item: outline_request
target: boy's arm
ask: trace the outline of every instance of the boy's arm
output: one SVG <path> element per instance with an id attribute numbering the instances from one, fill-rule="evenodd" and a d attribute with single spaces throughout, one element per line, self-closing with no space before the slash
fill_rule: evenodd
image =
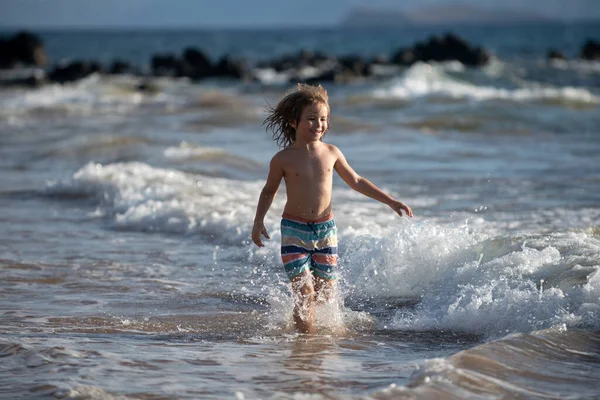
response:
<path id="1" fill-rule="evenodd" d="M 255 244 L 260 247 L 265 247 L 261 239 L 261 235 L 265 236 L 268 240 L 270 238 L 266 229 L 264 226 L 264 218 L 273 201 L 278 190 L 281 180 L 283 177 L 283 168 L 277 156 L 275 156 L 271 161 L 267 180 L 260 194 L 253 225 L 252 234 L 252 239 Z"/>
<path id="2" fill-rule="evenodd" d="M 411 208 L 404 203 L 395 199 L 384 192 L 367 179 L 356 173 L 348 163 L 341 151 L 337 148 L 335 148 L 337 159 L 334 168 L 340 177 L 353 189 L 369 197 L 388 205 L 390 207 L 402 217 L 402 209 L 408 216 L 412 217 L 413 215 Z"/>

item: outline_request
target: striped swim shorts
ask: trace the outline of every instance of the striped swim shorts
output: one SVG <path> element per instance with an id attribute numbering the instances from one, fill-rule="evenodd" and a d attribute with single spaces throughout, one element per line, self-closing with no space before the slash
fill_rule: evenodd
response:
<path id="1" fill-rule="evenodd" d="M 317 276 L 327 280 L 334 280 L 338 278 L 336 270 L 337 260 L 337 228 L 332 214 L 316 221 L 309 221 L 284 213 L 281 222 L 281 256 L 287 275 L 291 279 L 308 270 Z"/>

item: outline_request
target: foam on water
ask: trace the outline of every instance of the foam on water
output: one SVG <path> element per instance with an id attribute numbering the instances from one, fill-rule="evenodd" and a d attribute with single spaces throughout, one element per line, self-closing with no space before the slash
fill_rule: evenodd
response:
<path id="1" fill-rule="evenodd" d="M 561 87 L 545 86 L 531 82 L 522 87 L 516 88 L 505 88 L 493 86 L 482 86 L 450 76 L 447 72 L 452 72 L 454 67 L 447 68 L 443 65 L 434 65 L 426 63 L 417 63 L 406 70 L 404 74 L 385 86 L 374 90 L 372 95 L 376 98 L 389 98 L 412 99 L 431 96 L 439 96 L 454 99 L 467 99 L 479 101 L 494 100 L 530 101 L 541 100 L 560 100 L 596 104 L 600 103 L 600 99 L 587 89 L 568 86 Z"/>
<path id="2" fill-rule="evenodd" d="M 528 332 L 562 325 L 572 328 L 599 328 L 600 303 L 600 241 L 584 232 L 570 232 L 547 235 L 531 234 L 520 236 L 490 236 L 474 230 L 467 224 L 422 221 L 402 224 L 381 224 L 375 229 L 370 225 L 342 228 L 339 233 L 341 254 L 340 265 L 342 278 L 339 295 L 346 303 L 339 312 L 344 314 L 341 321 L 355 331 L 375 326 L 386 329 L 412 331 L 451 331 L 482 335 L 489 338 L 497 338 L 512 332 Z M 291 318 L 291 299 L 286 292 L 267 296 L 273 316 L 280 325 Z M 380 313 L 392 306 L 391 314 L 373 318 L 368 312 Z M 274 255 L 266 262 L 279 262 Z M 346 225 L 344 218 L 340 218 L 340 226 Z"/>
<path id="3" fill-rule="evenodd" d="M 96 201 L 97 210 L 90 215 L 97 217 L 106 217 L 115 228 L 131 230 L 166 232 L 191 234 L 200 233 L 206 236 L 219 238 L 220 243 L 239 244 L 248 238 L 256 199 L 261 188 L 260 182 L 241 182 L 189 174 L 173 170 L 155 168 L 143 163 L 121 163 L 104 165 L 95 163 L 89 163 L 74 174 L 72 178 L 63 182 L 50 182 L 47 189 L 50 194 L 70 196 L 85 194 Z"/>
<path id="4" fill-rule="evenodd" d="M 527 332 L 560 324 L 578 327 L 598 327 L 598 314 L 600 310 L 600 297 L 598 293 L 598 273 L 600 262 L 597 257 L 600 247 L 598 241 L 581 232 L 534 238 L 531 245 L 516 238 L 481 238 L 460 226 L 413 226 L 384 239 L 362 239 L 362 248 L 346 255 L 345 263 L 361 267 L 352 282 L 359 294 L 370 296 L 378 296 L 418 298 L 420 303 L 414 308 L 404 308 L 397 310 L 389 326 L 395 329 L 410 330 L 450 330 L 496 336 L 512 332 Z"/>
<path id="5" fill-rule="evenodd" d="M 483 215 L 475 228 L 465 221 L 401 219 L 381 204 L 354 196 L 348 188 L 336 188 L 334 194 L 340 202 L 336 209 L 340 241 L 342 293 L 353 305 L 367 299 L 382 307 L 392 299 L 403 299 L 416 307 L 400 306 L 389 319 L 381 322 L 390 328 L 404 330 L 450 330 L 496 336 L 512 332 L 527 332 L 560 324 L 598 327 L 600 308 L 600 258 L 600 241 L 584 230 L 550 234 L 528 233 L 507 235 L 500 229 L 487 229 Z M 52 195 L 89 197 L 97 209 L 89 216 L 105 219 L 117 229 L 193 234 L 201 234 L 209 243 L 216 240 L 223 246 L 250 246 L 246 254 L 249 263 L 274 271 L 279 265 L 279 219 L 285 196 L 278 196 L 265 221 L 272 238 L 260 249 L 250 245 L 249 239 L 256 201 L 263 181 L 238 181 L 188 174 L 174 170 L 155 168 L 143 163 L 121 163 L 104 165 L 91 163 L 78 170 L 69 181 L 49 183 L 48 190 Z M 290 320 L 290 294 L 283 289 L 266 289 L 276 291 L 266 296 L 273 307 L 274 319 Z M 286 279 L 282 276 L 279 284 L 286 286 Z"/>
<path id="6" fill-rule="evenodd" d="M 32 114 L 37 117 L 42 111 L 48 114 L 87 115 L 120 115 L 128 113 L 146 104 L 161 104 L 167 106 L 176 106 L 188 100 L 176 90 L 181 90 L 182 85 L 189 88 L 189 84 L 172 80 L 156 80 L 152 83 L 161 91 L 143 93 L 137 88 L 144 81 L 140 78 L 126 76 L 112 77 L 102 77 L 98 75 L 92 75 L 82 80 L 67 84 L 51 84 L 29 90 L 13 90 L 4 92 L 0 97 L 0 117 L 22 118 Z"/>
<path id="7" fill-rule="evenodd" d="M 552 60 L 550 65 L 554 68 L 561 70 L 570 70 L 582 73 L 591 74 L 600 74 L 600 63 L 596 62 L 577 59 L 572 60 Z"/>

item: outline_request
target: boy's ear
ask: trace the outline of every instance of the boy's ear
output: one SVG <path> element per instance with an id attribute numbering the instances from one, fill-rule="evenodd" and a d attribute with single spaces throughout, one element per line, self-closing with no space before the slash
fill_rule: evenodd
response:
<path id="1" fill-rule="evenodd" d="M 296 128 L 296 121 L 292 120 L 289 121 L 290 126 L 292 126 L 295 130 Z"/>

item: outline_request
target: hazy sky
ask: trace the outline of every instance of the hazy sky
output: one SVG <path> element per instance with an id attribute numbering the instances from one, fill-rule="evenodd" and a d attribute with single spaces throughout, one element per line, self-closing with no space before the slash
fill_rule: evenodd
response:
<path id="1" fill-rule="evenodd" d="M 396 9 L 409 9 L 419 5 L 452 4 L 458 0 L 350 0 L 174 0 L 0 0 L 0 27 L 20 27 L 29 28 L 70 26 L 87 27 L 101 27 L 105 26 L 122 27 L 186 26 L 193 27 L 220 27 L 284 25 L 327 25 L 336 24 L 347 11 L 354 7 L 363 6 Z M 486 7 L 496 7 L 523 8 L 552 16 L 560 16 L 566 19 L 584 17 L 600 18 L 600 0 L 504 0 L 500 3 L 496 0 L 462 0 L 461 2 Z"/>

